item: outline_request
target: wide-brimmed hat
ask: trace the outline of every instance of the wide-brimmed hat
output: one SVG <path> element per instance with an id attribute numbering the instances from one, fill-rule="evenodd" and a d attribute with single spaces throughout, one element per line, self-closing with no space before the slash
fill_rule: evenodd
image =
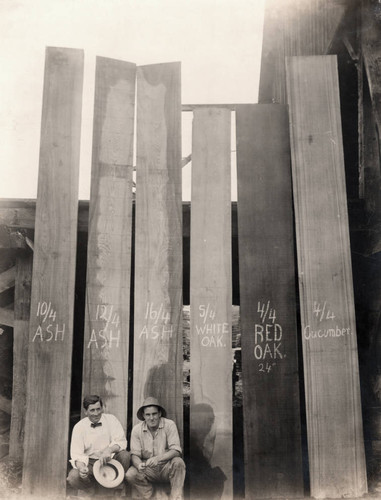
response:
<path id="1" fill-rule="evenodd" d="M 93 465 L 93 474 L 97 482 L 101 485 L 106 488 L 114 488 L 120 485 L 123 481 L 125 473 L 122 464 L 116 460 L 112 459 L 102 466 L 100 460 L 97 460 Z"/>
<path id="2" fill-rule="evenodd" d="M 138 409 L 137 414 L 138 419 L 143 421 L 144 419 L 143 412 L 145 407 L 154 406 L 158 407 L 161 412 L 161 417 L 166 417 L 166 410 L 161 406 L 156 398 L 152 397 L 147 397 L 144 401 L 141 407 Z"/>

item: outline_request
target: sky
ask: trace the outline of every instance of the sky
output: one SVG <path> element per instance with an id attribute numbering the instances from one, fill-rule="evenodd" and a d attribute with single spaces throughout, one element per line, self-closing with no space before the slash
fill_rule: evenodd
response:
<path id="1" fill-rule="evenodd" d="M 138 65 L 181 61 L 182 104 L 257 102 L 261 53 L 264 0 L 0 0 L 0 58 L 2 66 L 0 74 L 0 141 L 0 198 L 36 198 L 38 177 L 39 148 L 45 50 L 46 46 L 79 48 L 84 50 L 85 64 L 82 119 L 79 199 L 88 199 L 90 190 L 91 151 L 95 68 L 96 55 L 129 61 Z M 183 113 L 183 156 L 188 156 L 191 148 L 191 113 Z M 183 169 L 183 199 L 190 199 L 191 163 Z M 232 195 L 234 200 L 235 187 L 233 180 Z M 232 162 L 234 171 L 234 144 Z"/>

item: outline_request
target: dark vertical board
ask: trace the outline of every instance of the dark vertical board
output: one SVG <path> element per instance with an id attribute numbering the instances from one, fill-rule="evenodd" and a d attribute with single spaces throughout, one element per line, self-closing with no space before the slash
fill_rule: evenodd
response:
<path id="1" fill-rule="evenodd" d="M 190 455 L 191 459 L 190 490 L 192 499 L 214 498 L 219 490 L 224 498 L 232 498 L 232 360 L 231 321 L 232 299 L 231 228 L 231 113 L 229 109 L 206 108 L 194 111 L 192 155 L 191 248 L 190 305 L 191 320 L 190 343 L 191 402 L 190 411 Z"/>
<path id="2" fill-rule="evenodd" d="M 13 350 L 13 377 L 12 400 L 12 410 L 10 434 L 9 447 L 9 454 L 11 458 L 22 461 L 23 457 L 24 428 L 25 424 L 27 367 L 29 336 L 29 327 L 30 309 L 33 253 L 28 250 L 21 250 L 17 252 L 16 263 L 15 294 L 14 309 Z"/>
<path id="3" fill-rule="evenodd" d="M 311 489 L 312 497 L 358 497 L 367 491 L 362 422 L 356 333 L 344 168 L 338 80 L 336 56 L 316 56 L 312 57 L 297 57 L 287 59 L 287 83 L 290 114 L 293 185 L 295 209 L 302 335 Z"/>
<path id="4" fill-rule="evenodd" d="M 266 498 L 303 496 L 297 346 L 296 305 L 296 290 L 294 260 L 294 241 L 289 131 L 286 106 L 280 105 L 264 104 L 239 107 L 236 112 L 237 130 L 238 233 L 239 251 L 242 362 L 246 496 Z"/>
<path id="5" fill-rule="evenodd" d="M 25 429 L 24 451 L 23 488 L 25 494 L 41 495 L 65 494 L 70 397 L 71 361 L 73 334 L 73 318 L 77 227 L 79 155 L 83 74 L 83 51 L 74 49 L 47 48 L 45 68 L 38 188 L 35 231 L 27 381 L 27 405 Z"/>
<path id="6" fill-rule="evenodd" d="M 126 430 L 127 419 L 130 295 L 132 205 L 132 176 L 136 65 L 127 62 L 98 57 L 96 69 L 92 170 L 90 204 L 87 279 L 87 289 L 84 346 L 83 387 L 83 394 L 97 394 L 101 396 L 107 411 L 116 415 Z"/>
<path id="7" fill-rule="evenodd" d="M 166 409 L 170 418 L 175 420 L 182 435 L 182 280 L 182 216 L 181 171 L 181 112 L 180 89 L 180 63 L 169 63 L 139 67 L 137 73 L 137 176 L 136 209 L 135 278 L 134 343 L 134 416 L 143 399 L 149 395 L 157 397 Z"/>

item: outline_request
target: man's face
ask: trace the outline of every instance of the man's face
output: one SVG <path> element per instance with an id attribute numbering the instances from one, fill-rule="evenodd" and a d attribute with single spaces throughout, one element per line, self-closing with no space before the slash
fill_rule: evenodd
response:
<path id="1" fill-rule="evenodd" d="M 159 411 L 158 407 L 154 406 L 150 406 L 145 408 L 143 413 L 144 419 L 147 425 L 150 430 L 155 430 L 158 428 L 161 415 L 161 411 Z"/>
<path id="2" fill-rule="evenodd" d="M 99 400 L 97 403 L 91 404 L 89 406 L 87 410 L 85 410 L 85 415 L 89 418 L 92 423 L 98 423 L 100 419 L 103 412 L 103 408 L 100 403 Z"/>

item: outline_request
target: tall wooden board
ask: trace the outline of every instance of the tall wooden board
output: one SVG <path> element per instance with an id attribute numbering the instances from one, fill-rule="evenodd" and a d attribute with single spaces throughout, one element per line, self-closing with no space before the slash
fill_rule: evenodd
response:
<path id="1" fill-rule="evenodd" d="M 183 361 L 182 350 L 182 205 L 181 182 L 181 112 L 180 89 L 180 63 L 168 63 L 139 67 L 137 71 L 137 157 L 135 277 L 134 346 L 134 365 L 133 416 L 136 420 L 136 412 L 146 396 L 156 396 L 166 409 L 169 417 L 175 420 L 182 435 L 182 365 Z"/>
<path id="2" fill-rule="evenodd" d="M 47 48 L 45 68 L 39 172 L 35 232 L 27 382 L 27 404 L 24 446 L 23 491 L 38 496 L 65 494 L 66 484 L 72 344 L 73 340 L 73 320 L 77 227 L 79 156 L 83 71 L 83 51 L 75 49 Z"/>
<path id="3" fill-rule="evenodd" d="M 192 498 L 214 498 L 219 491 L 224 499 L 232 498 L 232 352 L 231 329 L 232 294 L 231 231 L 231 114 L 229 109 L 206 108 L 194 111 L 192 157 L 191 232 L 190 317 L 190 359 L 191 389 L 190 424 L 190 493 Z"/>
<path id="4" fill-rule="evenodd" d="M 288 114 L 285 106 L 273 104 L 240 106 L 236 111 L 237 131 L 238 236 L 239 254 L 242 363 L 246 497 L 252 498 L 303 497 L 298 366 L 297 352 L 296 293 L 294 258 L 294 239 Z"/>
<path id="5" fill-rule="evenodd" d="M 311 490 L 311 495 L 318 498 L 329 497 L 358 497 L 367 491 L 367 485 L 364 454 L 356 333 L 345 184 L 338 80 L 336 56 L 290 57 L 286 64 L 288 96 L 290 112 L 293 185 L 295 209 L 302 334 Z"/>
<path id="6" fill-rule="evenodd" d="M 127 399 L 128 377 L 131 252 L 132 204 L 132 176 L 136 64 L 105 58 L 98 56 L 96 70 L 92 170 L 90 204 L 85 325 L 84 342 L 83 394 L 97 394 L 102 397 L 106 410 L 118 418 L 126 430 L 127 422 Z"/>
<path id="7" fill-rule="evenodd" d="M 16 258 L 16 271 L 15 288 L 13 342 L 13 374 L 11 423 L 9 445 L 9 454 L 11 458 L 22 461 L 23 457 L 24 429 L 25 423 L 26 401 L 27 363 L 28 357 L 29 327 L 33 255 L 29 249 L 27 250 L 18 250 Z"/>

